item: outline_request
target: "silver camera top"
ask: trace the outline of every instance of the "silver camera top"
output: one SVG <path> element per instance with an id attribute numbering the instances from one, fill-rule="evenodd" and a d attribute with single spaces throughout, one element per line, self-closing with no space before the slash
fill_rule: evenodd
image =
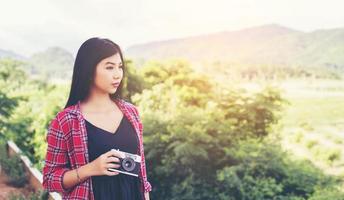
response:
<path id="1" fill-rule="evenodd" d="M 126 152 L 121 151 L 118 149 L 111 149 L 114 150 L 122 154 L 123 156 L 124 154 L 124 158 L 128 158 L 127 157 L 132 159 L 136 162 L 141 162 L 141 156 L 137 155 L 138 154 L 133 154 Z"/>

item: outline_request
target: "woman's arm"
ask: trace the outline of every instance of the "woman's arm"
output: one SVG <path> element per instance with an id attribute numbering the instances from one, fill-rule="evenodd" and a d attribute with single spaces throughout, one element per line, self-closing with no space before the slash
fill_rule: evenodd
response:
<path id="1" fill-rule="evenodd" d="M 73 187 L 83 181 L 92 176 L 96 176 L 103 175 L 112 176 L 120 174 L 117 172 L 108 171 L 108 168 L 118 168 L 121 166 L 118 164 L 114 164 L 115 161 L 115 163 L 119 163 L 119 157 L 123 158 L 124 156 L 125 155 L 121 155 L 118 151 L 114 150 L 111 150 L 99 156 L 98 158 L 91 162 L 82 166 L 77 169 L 74 169 L 66 172 L 63 177 L 63 187 L 68 189 Z"/>
<path id="2" fill-rule="evenodd" d="M 93 171 L 91 163 L 79 167 L 80 168 L 76 169 L 70 170 L 65 173 L 63 177 L 63 186 L 65 189 L 69 189 L 71 188 L 90 177 L 93 176 Z"/>
<path id="3" fill-rule="evenodd" d="M 92 176 L 99 175 L 106 175 L 110 176 L 117 175 L 119 172 L 113 172 L 106 170 L 109 168 L 117 168 L 120 166 L 117 164 L 112 163 L 114 162 L 119 162 L 119 159 L 115 157 L 124 157 L 116 151 L 109 151 L 105 153 L 100 156 L 95 160 L 88 164 L 82 166 L 77 169 L 70 170 L 69 165 L 69 161 L 66 144 L 61 127 L 57 118 L 52 120 L 49 126 L 47 137 L 48 146 L 45 160 L 45 164 L 43 168 L 43 186 L 47 191 L 52 192 L 58 192 L 62 193 L 69 192 L 74 186 Z M 78 172 L 79 178 L 78 177 L 76 172 Z"/>
<path id="4" fill-rule="evenodd" d="M 67 167 L 69 163 L 67 149 L 62 130 L 57 117 L 50 122 L 46 139 L 48 145 L 45 160 L 45 164 L 43 168 L 43 186 L 47 191 L 52 192 L 69 192 L 62 185 L 62 179 L 64 174 L 70 169 Z"/>

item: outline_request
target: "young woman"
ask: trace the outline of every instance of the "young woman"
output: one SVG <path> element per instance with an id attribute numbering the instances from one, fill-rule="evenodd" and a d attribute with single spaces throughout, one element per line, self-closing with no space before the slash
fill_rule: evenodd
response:
<path id="1" fill-rule="evenodd" d="M 148 200 L 151 186 L 147 179 L 142 135 L 143 127 L 136 107 L 121 98 L 121 92 L 125 67 L 122 53 L 119 46 L 108 39 L 96 38 L 90 38 L 82 44 L 77 54 L 74 66 L 71 88 L 68 101 L 64 109 L 58 113 L 50 123 L 47 135 L 48 146 L 43 171 L 43 185 L 46 190 L 58 192 L 62 194 L 63 199 L 93 199 L 100 200 L 104 199 L 119 200 Z M 124 155 L 113 149 L 139 155 L 141 159 L 138 177 L 112 171 L 109 167 L 113 169 L 119 168 L 119 159 Z"/>

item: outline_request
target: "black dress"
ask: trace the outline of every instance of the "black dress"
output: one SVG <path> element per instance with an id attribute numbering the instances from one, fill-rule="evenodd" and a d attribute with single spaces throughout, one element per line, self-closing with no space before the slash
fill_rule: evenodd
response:
<path id="1" fill-rule="evenodd" d="M 98 127 L 85 120 L 88 138 L 88 147 L 90 162 L 94 160 L 104 153 L 112 149 L 117 149 L 134 154 L 136 154 L 139 142 L 135 131 L 127 118 L 124 115 L 118 128 L 114 134 Z M 143 200 L 143 195 L 140 191 L 140 179 L 137 177 L 120 173 L 118 175 L 112 176 L 92 176 L 92 185 L 94 193 L 95 200 Z"/>

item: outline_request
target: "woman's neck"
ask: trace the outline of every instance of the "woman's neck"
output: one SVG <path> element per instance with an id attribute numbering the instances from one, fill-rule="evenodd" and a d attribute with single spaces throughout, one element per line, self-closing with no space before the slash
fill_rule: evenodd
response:
<path id="1" fill-rule="evenodd" d="M 93 90 L 88 97 L 83 101 L 81 103 L 82 106 L 87 108 L 86 110 L 93 112 L 108 112 L 114 109 L 114 106 L 116 106 L 115 102 L 112 101 L 108 93 L 100 92 Z"/>

